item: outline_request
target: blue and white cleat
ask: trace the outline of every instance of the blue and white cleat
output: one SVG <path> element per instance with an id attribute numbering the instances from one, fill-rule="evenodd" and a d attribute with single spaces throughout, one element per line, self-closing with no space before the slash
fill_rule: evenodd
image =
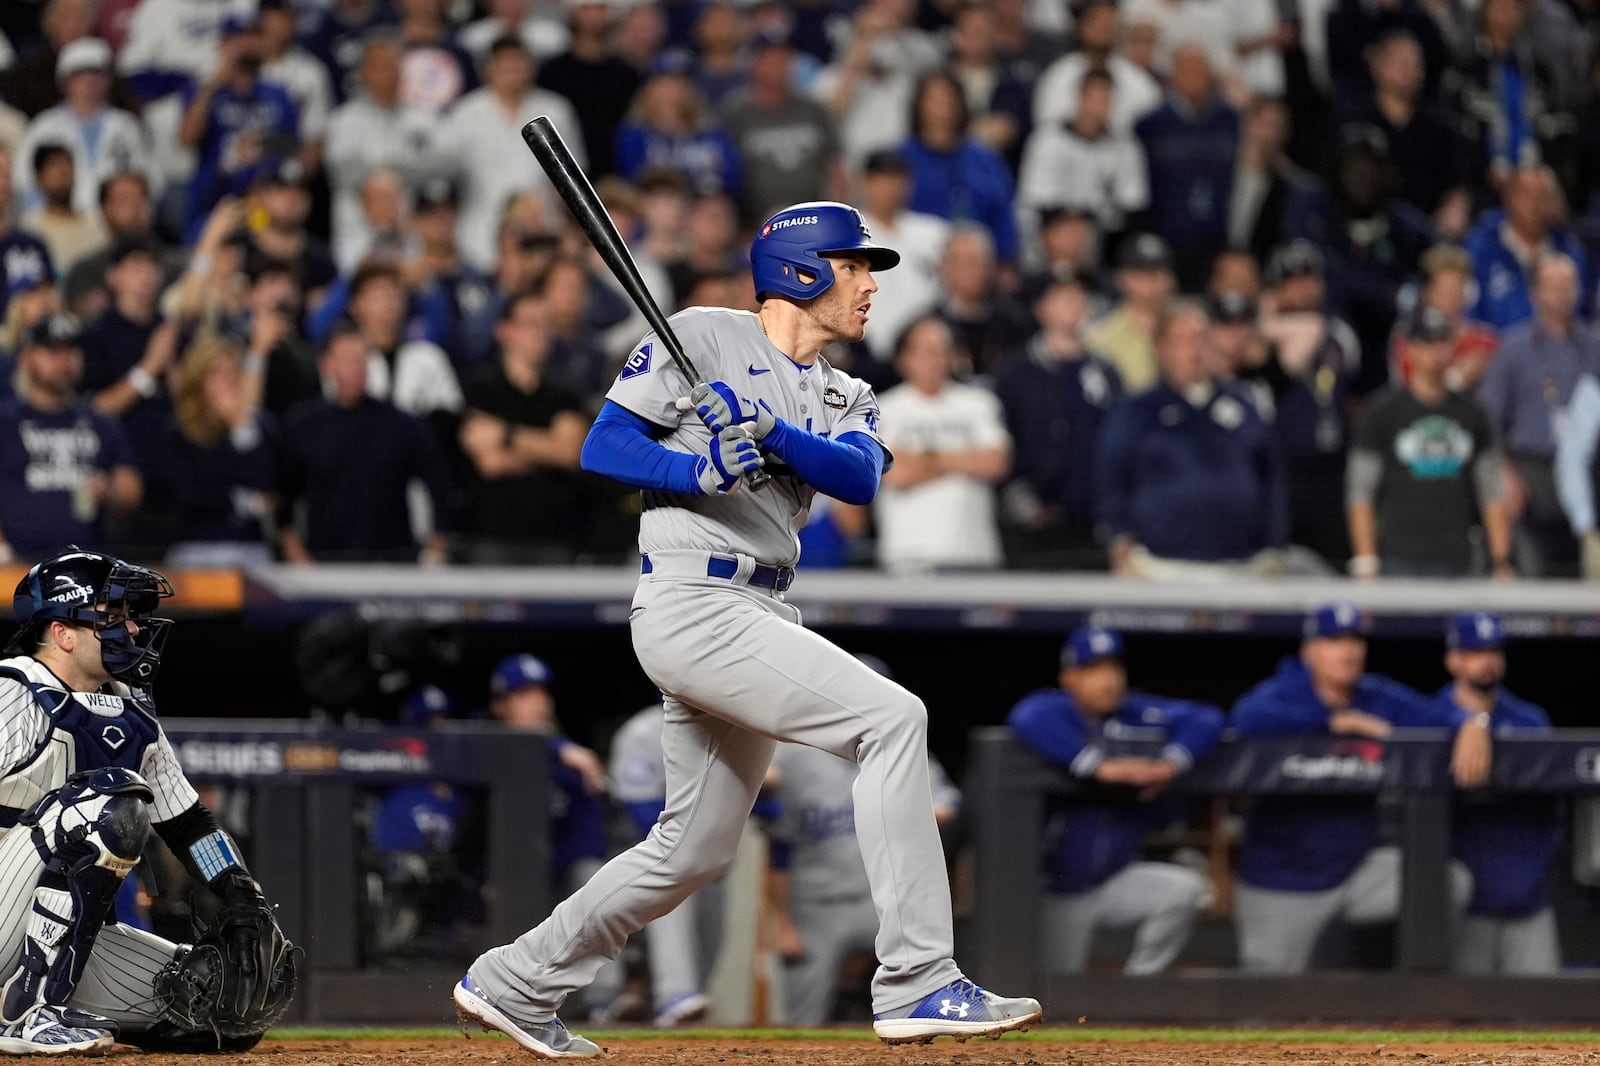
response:
<path id="1" fill-rule="evenodd" d="M 483 1030 L 503 1032 L 522 1046 L 540 1056 L 548 1058 L 594 1058 L 602 1055 L 602 1049 L 597 1044 L 568 1030 L 558 1018 L 539 1024 L 518 1023 L 495 1006 L 479 989 L 469 974 L 456 985 L 453 991 L 458 1023 L 466 1036 L 468 1023 L 477 1023 Z"/>
<path id="2" fill-rule="evenodd" d="M 71 1008 L 37 1004 L 24 1013 L 20 1019 L 0 1029 L 0 1054 L 17 1055 L 91 1054 L 109 1050 L 113 1045 L 116 1031 L 114 1023 L 103 1017 Z"/>
<path id="3" fill-rule="evenodd" d="M 893 1017 L 877 1014 L 874 1021 L 874 1031 L 886 1044 L 927 1043 L 940 1036 L 952 1036 L 958 1043 L 979 1036 L 997 1039 L 1005 1032 L 1026 1030 L 1042 1018 L 1042 1010 L 1038 1001 L 1030 998 L 1001 998 L 964 978 L 932 993 L 916 1004 L 895 1013 Z"/>

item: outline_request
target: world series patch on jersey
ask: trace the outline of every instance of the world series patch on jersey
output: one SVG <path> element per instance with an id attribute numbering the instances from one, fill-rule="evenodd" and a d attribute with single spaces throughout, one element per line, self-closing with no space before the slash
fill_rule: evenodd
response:
<path id="1" fill-rule="evenodd" d="M 771 344 L 754 313 L 721 308 L 689 308 L 669 319 L 696 368 L 710 381 L 725 381 L 747 404 L 764 403 L 777 418 L 797 428 L 833 439 L 850 432 L 864 433 L 880 443 L 878 402 L 869 385 L 836 369 L 820 358 L 809 366 L 796 363 Z M 799 556 L 798 532 L 806 524 L 814 491 L 771 455 L 766 469 L 775 477 L 764 489 L 714 497 L 685 496 L 653 490 L 644 490 L 639 547 L 642 552 L 678 549 L 747 554 L 764 562 L 791 566 Z M 679 412 L 676 401 L 689 394 L 692 384 L 665 353 L 657 334 L 651 333 L 634 349 L 606 398 L 667 431 L 659 443 L 674 451 L 696 455 L 707 455 L 712 433 L 692 412 Z"/>

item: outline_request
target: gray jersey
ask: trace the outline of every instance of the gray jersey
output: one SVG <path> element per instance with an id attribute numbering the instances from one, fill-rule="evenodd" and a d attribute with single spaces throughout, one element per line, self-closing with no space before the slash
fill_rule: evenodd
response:
<path id="1" fill-rule="evenodd" d="M 797 364 L 769 342 L 754 313 L 721 308 L 689 308 L 669 319 L 692 362 L 707 381 L 724 380 L 745 400 L 765 402 L 777 418 L 800 429 L 835 438 L 848 432 L 862 432 L 878 440 L 878 405 L 870 386 L 837 370 L 820 358 L 810 367 Z M 776 479 L 758 492 L 741 490 L 726 496 L 689 496 L 651 490 L 644 491 L 639 543 L 640 551 L 691 550 L 748 555 L 768 564 L 791 565 L 799 558 L 798 530 L 806 525 L 813 491 L 773 456 L 767 464 Z M 674 451 L 702 456 L 707 454 L 712 434 L 692 411 L 678 412 L 675 402 L 692 388 L 653 332 L 632 353 L 606 398 L 669 432 L 659 442 Z"/>
<path id="2" fill-rule="evenodd" d="M 775 796 L 781 809 L 771 837 L 790 846 L 790 899 L 797 904 L 871 897 L 868 880 L 856 833 L 852 792 L 858 773 L 858 765 L 809 746 L 785 743 L 779 745 L 773 763 L 780 777 Z M 962 796 L 936 759 L 928 756 L 934 808 L 959 808 Z"/>

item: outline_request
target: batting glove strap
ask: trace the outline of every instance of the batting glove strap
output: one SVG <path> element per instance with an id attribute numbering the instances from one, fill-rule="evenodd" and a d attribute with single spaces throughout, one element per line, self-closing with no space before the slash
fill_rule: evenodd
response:
<path id="1" fill-rule="evenodd" d="M 697 416 L 714 434 L 732 426 L 745 426 L 756 440 L 764 438 L 777 421 L 767 404 L 739 396 L 732 386 L 721 380 L 694 386 L 688 398 Z"/>
<path id="2" fill-rule="evenodd" d="M 704 495 L 724 495 L 734 490 L 744 474 L 760 469 L 763 460 L 755 443 L 743 428 L 731 425 L 718 432 L 711 442 L 709 454 L 699 459 L 696 472 L 699 485 Z"/>

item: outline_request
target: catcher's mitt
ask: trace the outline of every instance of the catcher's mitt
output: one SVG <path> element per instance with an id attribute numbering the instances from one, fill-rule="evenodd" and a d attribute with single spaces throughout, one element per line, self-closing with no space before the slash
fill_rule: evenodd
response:
<path id="1" fill-rule="evenodd" d="M 187 1031 L 215 1034 L 219 1041 L 260 1035 L 283 1018 L 295 994 L 301 951 L 285 938 L 257 883 L 241 873 L 222 889 L 223 907 L 195 943 L 175 957 L 157 976 L 154 987 L 169 1020 Z"/>

